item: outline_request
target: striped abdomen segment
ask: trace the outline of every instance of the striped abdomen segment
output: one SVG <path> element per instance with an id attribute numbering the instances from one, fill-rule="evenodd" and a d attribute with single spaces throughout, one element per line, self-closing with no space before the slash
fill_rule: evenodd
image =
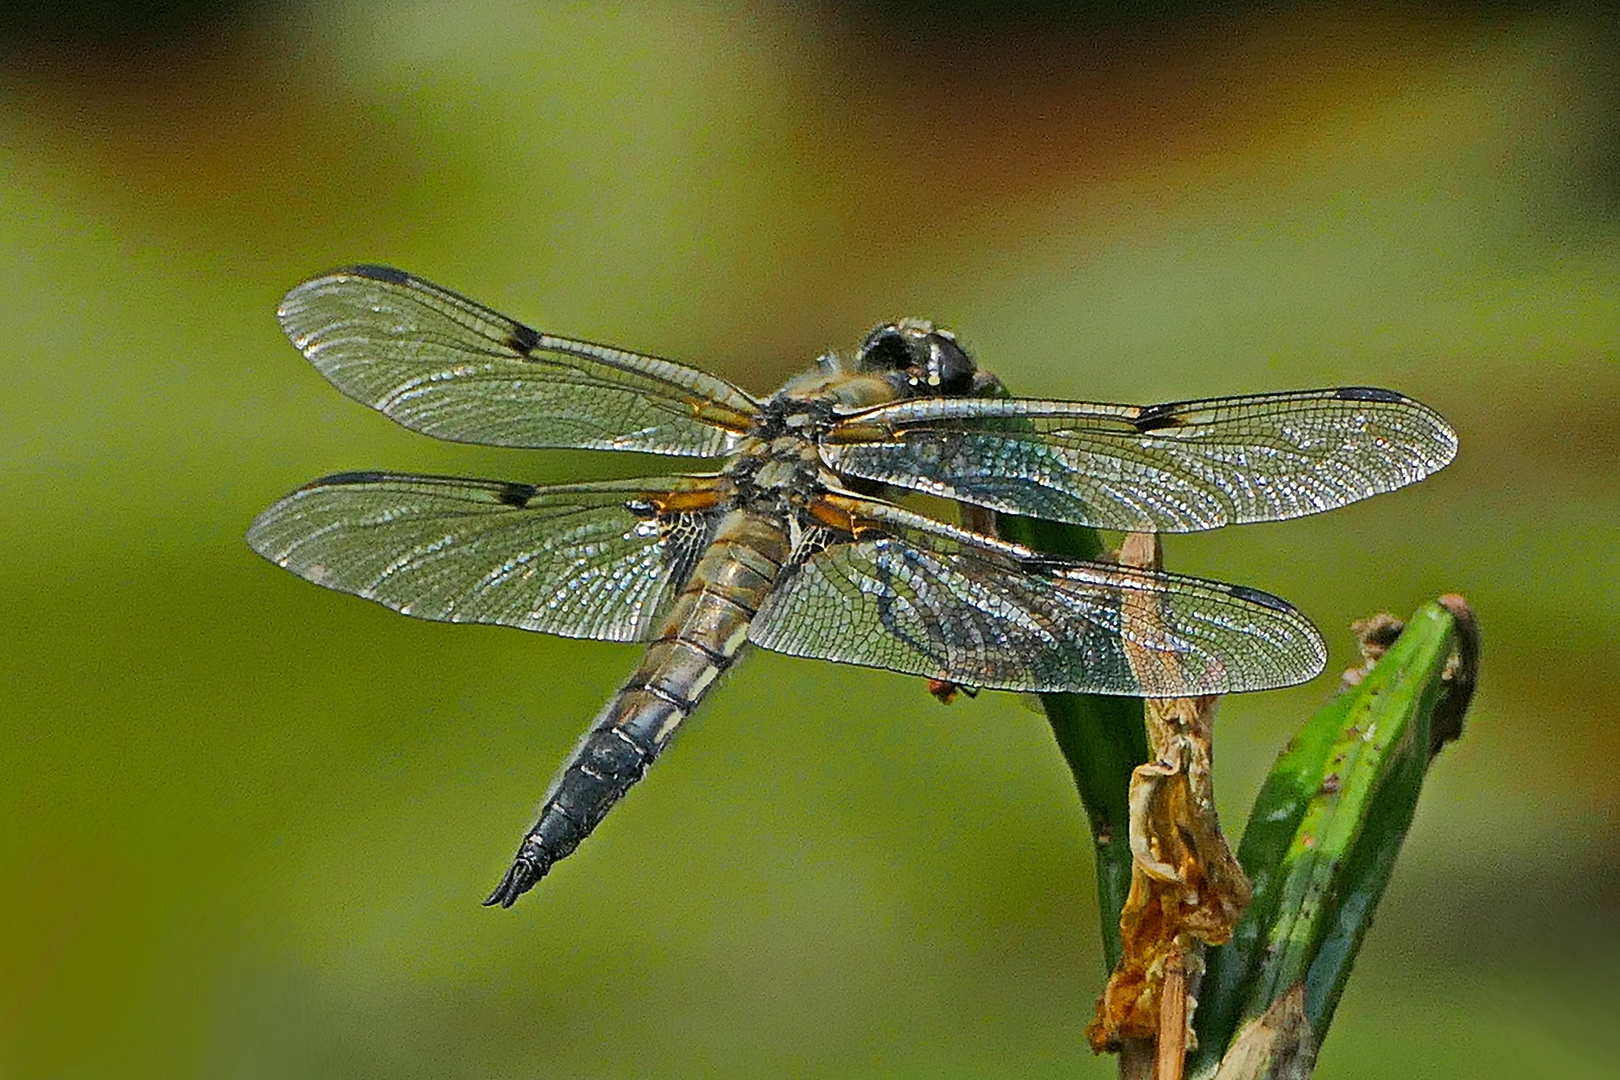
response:
<path id="1" fill-rule="evenodd" d="M 600 713 L 549 790 L 538 819 L 525 838 L 506 877 L 484 903 L 508 907 L 543 876 L 556 861 L 571 853 L 637 781 L 736 656 L 746 639 L 749 623 L 772 587 L 790 550 L 785 529 L 771 518 L 736 509 L 727 514 L 632 676 Z"/>

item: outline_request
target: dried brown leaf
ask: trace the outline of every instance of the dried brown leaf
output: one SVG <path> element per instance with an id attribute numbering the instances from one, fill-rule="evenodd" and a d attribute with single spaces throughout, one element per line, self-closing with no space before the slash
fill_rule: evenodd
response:
<path id="1" fill-rule="evenodd" d="M 1118 1050 L 1127 1040 L 1158 1040 L 1162 1052 L 1185 1046 L 1187 1017 L 1186 976 L 1200 972 L 1202 946 L 1226 942 L 1252 891 L 1219 826 L 1212 787 L 1212 738 L 1216 697 L 1149 699 L 1145 711 L 1153 760 L 1134 770 L 1130 787 L 1130 839 L 1134 862 L 1131 888 L 1120 919 L 1124 951 L 1097 1004 L 1096 1016 L 1087 1033 L 1094 1050 Z M 1156 537 L 1132 533 L 1121 550 L 1121 562 L 1150 567 L 1158 565 Z M 1126 622 L 1148 623 L 1159 618 L 1148 597 L 1123 611 Z M 1164 656 L 1128 648 L 1134 666 L 1173 662 Z"/>

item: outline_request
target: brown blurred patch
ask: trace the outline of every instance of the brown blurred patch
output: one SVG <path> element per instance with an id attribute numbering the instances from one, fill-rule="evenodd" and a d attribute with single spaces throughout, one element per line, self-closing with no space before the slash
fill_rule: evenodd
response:
<path id="1" fill-rule="evenodd" d="M 303 80 L 285 58 L 291 51 L 286 42 L 226 23 L 155 48 L 99 49 L 82 52 L 39 50 L 15 56 L 0 81 L 8 92 L 13 128 L 48 161 L 67 165 L 71 179 L 114 216 L 130 216 L 178 233 L 224 228 L 244 245 L 258 245 L 279 224 L 340 229 L 364 197 L 374 205 L 421 172 L 420 153 L 405 139 L 389 139 L 389 118 L 327 85 Z"/>
<path id="2" fill-rule="evenodd" d="M 1131 34 L 1051 34 L 1015 26 L 1000 34 L 947 43 L 938 36 L 919 41 L 893 36 L 887 23 L 834 23 L 802 88 L 804 120 L 795 133 L 798 152 L 841 199 L 839 228 L 817 239 L 826 259 L 849 246 L 891 253 L 957 219 L 970 218 L 975 243 L 1012 238 L 1057 196 L 1100 222 L 1140 216 L 1193 193 L 1237 185 L 1250 189 L 1283 184 L 1350 128 L 1378 117 L 1396 95 L 1444 83 L 1445 66 L 1437 62 L 1471 23 L 1388 9 L 1266 11 L 1236 17 L 1218 13 L 1138 27 Z M 1120 203 L 1119 182 L 1151 175 L 1132 202 Z"/>
<path id="3" fill-rule="evenodd" d="M 1482 466 L 1491 472 L 1560 469 L 1599 473 L 1612 480 L 1620 463 L 1620 385 L 1603 367 L 1615 364 L 1616 354 L 1605 358 L 1593 357 L 1586 365 L 1592 374 L 1584 379 L 1573 361 L 1565 361 L 1566 369 L 1552 376 L 1555 386 L 1508 386 L 1490 395 L 1467 395 L 1459 405 L 1460 421 L 1500 451 Z M 1581 392 L 1569 393 L 1571 386 L 1581 386 Z"/>

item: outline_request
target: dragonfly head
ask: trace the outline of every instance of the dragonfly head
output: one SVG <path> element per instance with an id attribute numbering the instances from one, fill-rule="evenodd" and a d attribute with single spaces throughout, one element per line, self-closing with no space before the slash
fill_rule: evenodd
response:
<path id="1" fill-rule="evenodd" d="M 967 396 L 978 392 L 980 374 L 973 360 L 951 333 L 925 320 L 908 318 L 878 326 L 863 341 L 855 359 L 855 370 L 865 373 L 883 375 L 900 383 L 908 396 Z"/>

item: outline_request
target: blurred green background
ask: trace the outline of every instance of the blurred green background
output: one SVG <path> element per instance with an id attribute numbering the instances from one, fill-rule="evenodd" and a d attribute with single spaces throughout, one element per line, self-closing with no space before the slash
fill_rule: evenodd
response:
<path id="1" fill-rule="evenodd" d="M 355 0 L 275 7 L 89 5 L 81 25 L 29 4 L 5 7 L 0 70 L 0 589 L 6 606 L 0 736 L 0 1077 L 1109 1077 L 1081 1037 L 1102 979 L 1088 848 L 1074 792 L 1042 718 L 1005 694 L 939 707 L 916 679 L 756 653 L 717 691 L 680 743 L 589 843 L 511 912 L 482 910 L 557 763 L 635 659 L 634 647 L 416 622 L 300 582 L 252 556 L 240 537 L 256 511 L 305 479 L 354 467 L 426 470 L 545 482 L 659 469 L 623 455 L 490 452 L 417 437 L 333 392 L 278 333 L 275 303 L 300 278 L 352 260 L 394 262 L 542 327 L 699 362 L 759 393 L 883 319 L 917 313 L 951 324 L 1007 384 L 1025 395 L 1140 401 L 1342 383 L 1390 385 L 1438 407 L 1462 436 L 1457 464 L 1421 486 L 1326 516 L 1169 540 L 1169 566 L 1274 590 L 1309 612 L 1331 638 L 1334 671 L 1354 662 L 1349 621 L 1457 589 L 1475 603 L 1486 634 L 1484 681 L 1465 737 L 1437 762 L 1401 865 L 1321 1058 L 1321 1076 L 1613 1077 L 1620 1074 L 1620 836 L 1614 691 L 1620 602 L 1620 94 L 1614 25 L 1570 9 L 1188 5 L 1170 17 L 1055 16 L 1049 6 L 672 4 L 652 8 Z M 1234 831 L 1274 754 L 1334 683 L 1225 701 L 1218 786 Z"/>

